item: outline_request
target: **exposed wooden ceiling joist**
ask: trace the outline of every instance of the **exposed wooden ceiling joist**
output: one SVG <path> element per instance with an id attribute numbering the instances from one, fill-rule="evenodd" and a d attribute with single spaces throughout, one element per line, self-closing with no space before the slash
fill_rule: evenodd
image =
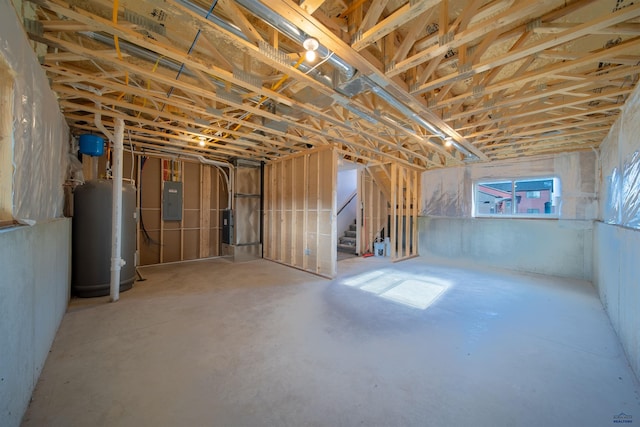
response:
<path id="1" fill-rule="evenodd" d="M 108 127 L 114 118 L 124 118 L 132 141 L 141 147 L 176 150 L 218 159 L 249 158 L 266 161 L 319 145 L 332 144 L 344 155 L 363 163 L 398 162 L 412 167 L 433 168 L 540 153 L 590 149 L 606 133 L 638 81 L 640 53 L 640 4 L 627 0 L 472 0 L 270 0 L 204 2 L 199 0 L 121 0 L 114 16 L 114 3 L 106 0 L 29 0 L 37 6 L 39 25 L 27 25 L 32 39 L 49 48 L 42 62 L 75 134 L 93 129 L 92 118 L 100 104 Z M 317 39 L 327 55 L 312 64 L 303 60 L 302 39 L 278 27 L 278 23 Z M 267 20 L 256 7 L 270 9 Z M 453 139 L 454 147 L 446 148 L 444 137 Z M 353 77 L 344 73 L 345 66 L 354 71 Z M 198 146 L 199 137 L 206 139 L 205 147 Z"/>

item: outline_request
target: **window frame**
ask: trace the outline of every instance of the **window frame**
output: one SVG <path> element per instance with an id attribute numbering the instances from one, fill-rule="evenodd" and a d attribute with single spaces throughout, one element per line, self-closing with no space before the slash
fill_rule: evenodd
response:
<path id="1" fill-rule="evenodd" d="M 559 207 L 562 202 L 562 183 L 560 177 L 556 175 L 539 175 L 541 176 L 524 177 L 490 178 L 478 179 L 473 181 L 472 198 L 472 216 L 479 218 L 540 219 L 549 219 L 551 220 L 559 218 Z M 545 181 L 548 180 L 553 180 L 553 188 L 549 199 L 556 208 L 554 213 L 528 213 L 524 212 L 520 213 L 516 211 L 518 203 L 514 204 L 512 200 L 518 200 L 516 183 L 525 181 Z M 491 184 L 506 184 L 511 183 L 510 213 L 487 213 L 479 212 L 478 190 L 479 186 Z M 533 190 L 524 190 L 528 192 Z M 526 199 L 529 200 L 537 200 L 535 199 Z"/>
<path id="2" fill-rule="evenodd" d="M 14 99 L 15 81 L 13 71 L 4 58 L 0 53 L 0 171 L 0 227 L 14 224 L 13 207 L 14 172 L 13 155 L 13 131 Z"/>

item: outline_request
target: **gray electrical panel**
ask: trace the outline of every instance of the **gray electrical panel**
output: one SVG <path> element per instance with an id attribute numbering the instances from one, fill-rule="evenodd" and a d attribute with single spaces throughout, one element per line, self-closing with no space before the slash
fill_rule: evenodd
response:
<path id="1" fill-rule="evenodd" d="M 162 217 L 164 221 L 182 221 L 182 201 L 183 197 L 182 182 L 165 181 L 163 187 Z"/>

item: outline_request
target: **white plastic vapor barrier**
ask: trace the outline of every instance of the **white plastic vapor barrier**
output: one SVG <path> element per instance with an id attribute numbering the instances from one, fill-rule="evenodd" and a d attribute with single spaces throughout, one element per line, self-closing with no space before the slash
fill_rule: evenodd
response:
<path id="1" fill-rule="evenodd" d="M 622 195 L 621 223 L 632 228 L 640 228 L 640 202 L 639 198 L 640 194 L 640 153 L 637 151 L 632 154 L 630 159 L 624 163 L 622 175 Z"/>
<path id="2" fill-rule="evenodd" d="M 640 132 L 640 123 L 637 119 L 640 115 L 640 91 L 636 89 L 625 105 L 620 119 L 615 123 L 601 147 L 602 192 L 601 215 L 604 222 L 636 229 L 640 229 L 640 144 L 637 139 Z"/>
<path id="3" fill-rule="evenodd" d="M 67 171 L 69 139 L 69 130 L 60 111 L 56 98 L 49 86 L 47 78 L 41 67 L 12 7 L 5 3 L 0 9 L 0 54 L 11 69 L 13 76 L 13 128 L 12 137 L 13 159 L 13 215 L 15 219 L 25 222 L 36 222 L 63 216 L 64 195 L 63 186 Z"/>
<path id="4" fill-rule="evenodd" d="M 596 154 L 593 150 L 547 156 L 540 156 L 483 163 L 475 163 L 464 166 L 427 171 L 422 174 L 422 208 L 420 214 L 424 216 L 434 216 L 468 218 L 473 216 L 473 198 L 474 184 L 481 181 L 500 180 L 524 180 L 534 178 L 558 178 L 562 190 L 558 207 L 558 218 L 563 219 L 591 220 L 597 216 L 597 198 L 595 177 L 596 165 Z"/>
<path id="5" fill-rule="evenodd" d="M 613 168 L 611 174 L 606 178 L 604 190 L 606 194 L 606 199 L 605 210 L 603 219 L 606 223 L 626 226 L 632 228 L 640 229 L 640 152 L 636 151 L 624 159 L 621 166 Z"/>

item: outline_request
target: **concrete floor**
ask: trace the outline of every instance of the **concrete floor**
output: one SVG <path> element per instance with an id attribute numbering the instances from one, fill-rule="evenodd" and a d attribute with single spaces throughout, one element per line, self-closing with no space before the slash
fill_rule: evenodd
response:
<path id="1" fill-rule="evenodd" d="M 23 426 L 494 426 L 614 426 L 624 413 L 640 421 L 640 389 L 592 286 L 586 282 L 489 270 L 470 270 L 450 265 L 429 265 L 419 258 L 393 265 L 385 258 L 353 258 L 339 262 L 340 277 L 332 282 L 264 260 L 236 264 L 217 260 L 144 268 L 145 282 L 139 282 L 114 305 L 104 299 L 73 300 L 61 326 L 24 419 Z"/>

